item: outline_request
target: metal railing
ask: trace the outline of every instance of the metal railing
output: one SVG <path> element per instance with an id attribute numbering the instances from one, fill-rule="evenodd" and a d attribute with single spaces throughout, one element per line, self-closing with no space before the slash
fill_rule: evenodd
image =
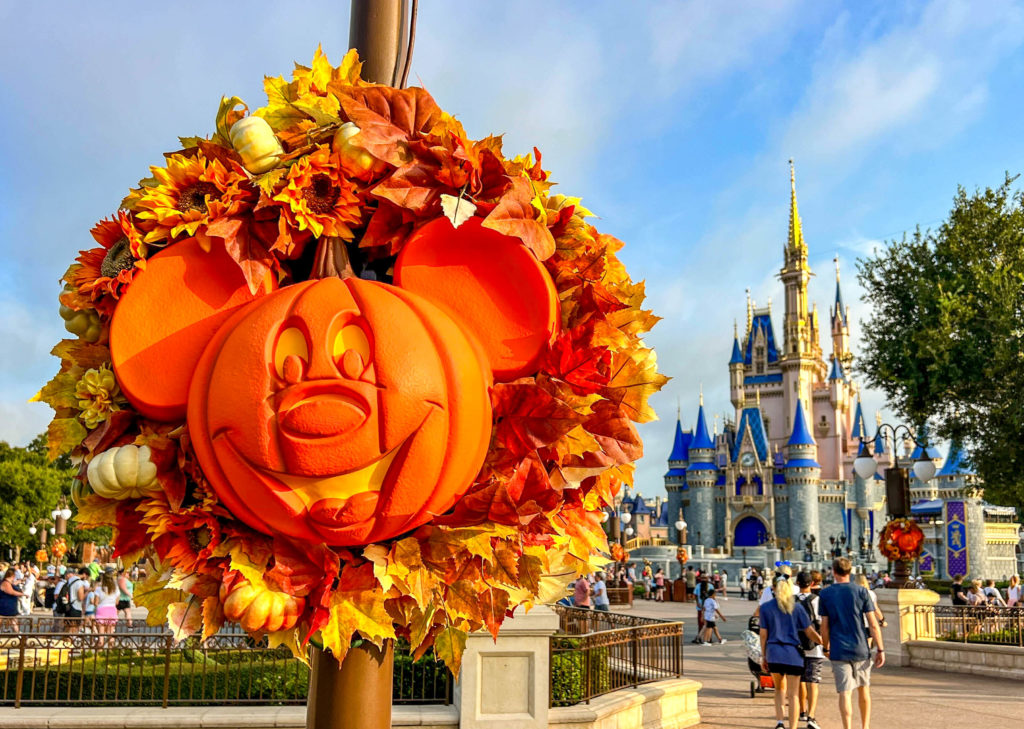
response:
<path id="1" fill-rule="evenodd" d="M 550 706 L 569 706 L 620 689 L 683 676 L 683 623 L 666 621 L 559 606 L 554 607 L 560 618 L 560 633 L 550 638 Z"/>
<path id="2" fill-rule="evenodd" d="M 270 649 L 265 641 L 257 642 L 234 626 L 225 626 L 225 630 L 203 642 L 196 636 L 176 644 L 166 628 L 148 626 L 142 621 L 118 621 L 108 626 L 78 618 L 34 617 L 0 623 L 0 705 L 19 707 L 31 705 L 145 705 L 166 707 L 175 705 L 306 704 L 311 670 L 285 647 Z M 406 645 L 400 641 L 395 650 L 393 701 L 397 704 L 450 704 L 452 699 L 452 681 L 448 669 L 428 655 L 414 662 Z"/>
<path id="3" fill-rule="evenodd" d="M 947 641 L 1024 647 L 1024 607 L 972 606 L 950 606 L 946 605 L 926 606 L 914 606 L 915 631 L 918 638 L 934 638 L 941 641 Z"/>

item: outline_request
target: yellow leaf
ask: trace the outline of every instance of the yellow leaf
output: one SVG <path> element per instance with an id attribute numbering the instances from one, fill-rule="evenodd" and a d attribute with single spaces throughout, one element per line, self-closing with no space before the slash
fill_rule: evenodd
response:
<path id="1" fill-rule="evenodd" d="M 349 566 L 342 570 L 338 588 L 331 596 L 330 615 L 328 622 L 321 630 L 323 644 L 341 661 L 348 650 L 354 633 L 358 632 L 360 636 L 381 648 L 385 639 L 395 639 L 394 625 L 384 606 L 385 595 L 373 576 L 373 565 L 368 563 L 355 568 Z"/>
<path id="2" fill-rule="evenodd" d="M 437 658 L 444 662 L 451 672 L 457 676 L 461 666 L 462 657 L 466 645 L 467 633 L 450 625 L 443 628 L 434 641 L 434 653 Z"/>
<path id="3" fill-rule="evenodd" d="M 168 606 L 181 600 L 184 595 L 178 590 L 165 589 L 165 585 L 170 577 L 170 570 L 162 571 L 158 564 L 150 571 L 145 580 L 135 586 L 133 594 L 135 602 L 148 610 L 146 621 L 148 625 L 155 626 L 163 624 L 167 621 Z"/>
<path id="4" fill-rule="evenodd" d="M 52 460 L 76 447 L 85 439 L 87 432 L 83 425 L 75 418 L 54 418 L 47 428 L 48 450 L 48 456 Z"/>
<path id="5" fill-rule="evenodd" d="M 210 596 L 203 599 L 202 610 L 202 640 L 204 641 L 216 634 L 224 624 L 225 618 L 222 605 L 217 596 Z M 272 643 L 271 648 L 275 647 Z"/>
<path id="6" fill-rule="evenodd" d="M 310 665 L 308 649 L 302 645 L 301 637 L 297 628 L 294 629 L 267 633 L 268 645 L 271 650 L 283 645 L 287 647 L 295 658 L 299 660 L 308 666 Z"/>
<path id="7" fill-rule="evenodd" d="M 173 641 L 179 642 L 195 634 L 203 625 L 203 608 L 202 601 L 195 596 L 189 596 L 188 601 L 176 602 L 170 604 L 167 611 L 168 623 L 172 633 Z"/>
<path id="8" fill-rule="evenodd" d="M 54 410 L 63 409 L 78 409 L 78 399 L 75 393 L 75 388 L 82 373 L 81 368 L 73 367 L 57 374 L 34 396 L 30 400 L 30 402 L 44 402 L 50 405 Z"/>
<path id="9" fill-rule="evenodd" d="M 642 348 L 634 352 L 618 352 L 614 354 L 611 368 L 612 376 L 604 391 L 606 397 L 617 404 L 621 404 L 626 414 L 633 420 L 640 423 L 650 422 L 658 418 L 648 403 L 648 398 L 660 389 L 668 381 L 667 377 L 657 372 L 657 365 L 655 351 Z"/>
<path id="10" fill-rule="evenodd" d="M 241 98 L 223 96 L 217 112 L 215 124 L 217 141 L 224 146 L 231 147 L 230 128 L 234 123 L 245 116 L 249 108 Z M 239 106 L 243 108 L 239 111 Z"/>

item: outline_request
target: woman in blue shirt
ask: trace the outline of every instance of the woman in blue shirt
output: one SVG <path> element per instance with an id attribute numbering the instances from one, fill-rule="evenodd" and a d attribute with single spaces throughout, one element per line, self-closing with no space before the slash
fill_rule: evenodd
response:
<path id="1" fill-rule="evenodd" d="M 798 729 L 800 677 L 804 674 L 804 658 L 798 633 L 803 633 L 818 645 L 823 641 L 811 624 L 808 612 L 796 603 L 791 583 L 784 576 L 773 584 L 774 599 L 760 607 L 760 637 L 762 652 L 762 669 L 771 673 L 775 688 L 776 729 L 785 729 L 785 715 L 783 707 L 783 694 L 788 704 L 790 729 Z"/>

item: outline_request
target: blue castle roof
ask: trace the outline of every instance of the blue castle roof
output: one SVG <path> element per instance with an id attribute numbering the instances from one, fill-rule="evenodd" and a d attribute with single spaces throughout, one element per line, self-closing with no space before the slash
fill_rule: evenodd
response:
<path id="1" fill-rule="evenodd" d="M 867 432 L 863 414 L 862 406 L 860 400 L 858 399 L 854 417 L 853 429 L 851 436 L 852 438 L 863 439 L 867 437 Z"/>
<path id="2" fill-rule="evenodd" d="M 791 446 L 810 445 L 817 445 L 807 425 L 802 404 L 798 398 L 796 406 L 793 429 L 787 445 Z"/>
<path id="3" fill-rule="evenodd" d="M 746 429 L 749 427 L 759 460 L 763 461 L 767 459 L 768 455 L 767 439 L 760 409 L 756 407 L 743 408 L 738 427 L 736 431 L 736 437 L 731 450 L 731 461 L 735 462 L 739 457 Z"/>
<path id="4" fill-rule="evenodd" d="M 937 475 L 942 476 L 971 475 L 974 473 L 967 463 L 967 460 L 960 445 L 954 441 L 952 442 L 944 464 Z"/>
<path id="5" fill-rule="evenodd" d="M 689 445 L 689 449 L 693 450 L 698 449 L 714 449 L 715 445 L 710 436 L 707 425 L 703 405 L 699 405 L 698 417 L 693 439 Z"/>
<path id="6" fill-rule="evenodd" d="M 648 506 L 639 492 L 638 491 L 633 500 L 633 508 L 631 510 L 633 514 L 653 514 L 654 510 Z"/>
<path id="7" fill-rule="evenodd" d="M 656 526 L 669 526 L 668 517 L 668 501 L 663 501 L 660 506 L 659 512 L 653 525 Z"/>
<path id="8" fill-rule="evenodd" d="M 738 340 L 735 336 L 734 338 L 732 354 L 728 364 L 742 364 L 744 361 L 743 353 Z"/>
<path id="9" fill-rule="evenodd" d="M 845 380 L 846 376 L 844 372 L 841 364 L 838 358 L 833 358 L 831 369 L 828 380 Z"/>
<path id="10" fill-rule="evenodd" d="M 692 434 L 688 431 L 682 431 L 681 421 L 677 419 L 677 423 L 674 442 L 672 451 L 669 457 L 669 461 L 686 461 L 688 458 L 688 451 L 689 445 L 692 440 Z"/>
<path id="11" fill-rule="evenodd" d="M 835 312 L 834 316 L 841 320 L 842 324 L 847 325 L 847 317 L 846 308 L 843 303 L 840 284 L 837 272 L 835 303 Z"/>
<path id="12" fill-rule="evenodd" d="M 771 318 L 769 314 L 765 313 L 754 316 L 751 325 L 751 329 L 747 339 L 744 357 L 744 363 L 748 365 L 753 364 L 753 343 L 759 330 L 765 332 L 765 339 L 767 347 L 767 362 L 770 364 L 778 362 L 779 356 L 772 324 Z"/>
<path id="13" fill-rule="evenodd" d="M 885 440 L 882 435 L 880 430 L 876 435 L 873 446 L 875 455 L 881 455 L 886 453 L 885 444 Z"/>

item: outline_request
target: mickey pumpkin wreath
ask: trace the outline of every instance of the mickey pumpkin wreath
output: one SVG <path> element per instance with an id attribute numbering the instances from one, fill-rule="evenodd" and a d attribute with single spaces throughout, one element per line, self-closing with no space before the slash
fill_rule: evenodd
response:
<path id="1" fill-rule="evenodd" d="M 916 560 L 922 553 L 924 541 L 924 533 L 913 519 L 894 519 L 887 523 L 879 538 L 879 550 L 883 557 L 893 562 Z"/>
<path id="2" fill-rule="evenodd" d="M 98 246 L 82 252 L 64 276 L 59 311 L 71 335 L 54 347 L 62 368 L 37 396 L 56 410 L 48 432 L 51 455 L 70 452 L 80 468 L 74 493 L 81 525 L 112 525 L 117 553 L 127 562 L 148 558 L 154 567 L 134 594 L 153 622 L 167 621 L 177 637 L 213 634 L 228 620 L 303 657 L 310 640 L 342 659 L 356 636 L 375 644 L 404 637 L 418 657 L 430 648 L 457 672 L 467 632 L 485 627 L 494 634 L 515 608 L 559 597 L 568 581 L 601 565 L 609 548 L 600 525 L 602 510 L 630 477 L 643 448 L 633 424 L 655 418 L 647 400 L 666 381 L 640 338 L 658 319 L 642 307 L 644 284 L 632 282 L 616 255 L 622 243 L 593 229 L 579 200 L 554 193 L 539 154 L 505 158 L 499 136 L 476 141 L 421 88 L 398 89 L 363 82 L 354 50 L 335 68 L 318 49 L 311 68 L 297 65 L 292 80 L 266 78 L 268 105 L 252 112 L 236 97 L 222 100 L 212 138 L 188 137 L 92 233 Z"/>

